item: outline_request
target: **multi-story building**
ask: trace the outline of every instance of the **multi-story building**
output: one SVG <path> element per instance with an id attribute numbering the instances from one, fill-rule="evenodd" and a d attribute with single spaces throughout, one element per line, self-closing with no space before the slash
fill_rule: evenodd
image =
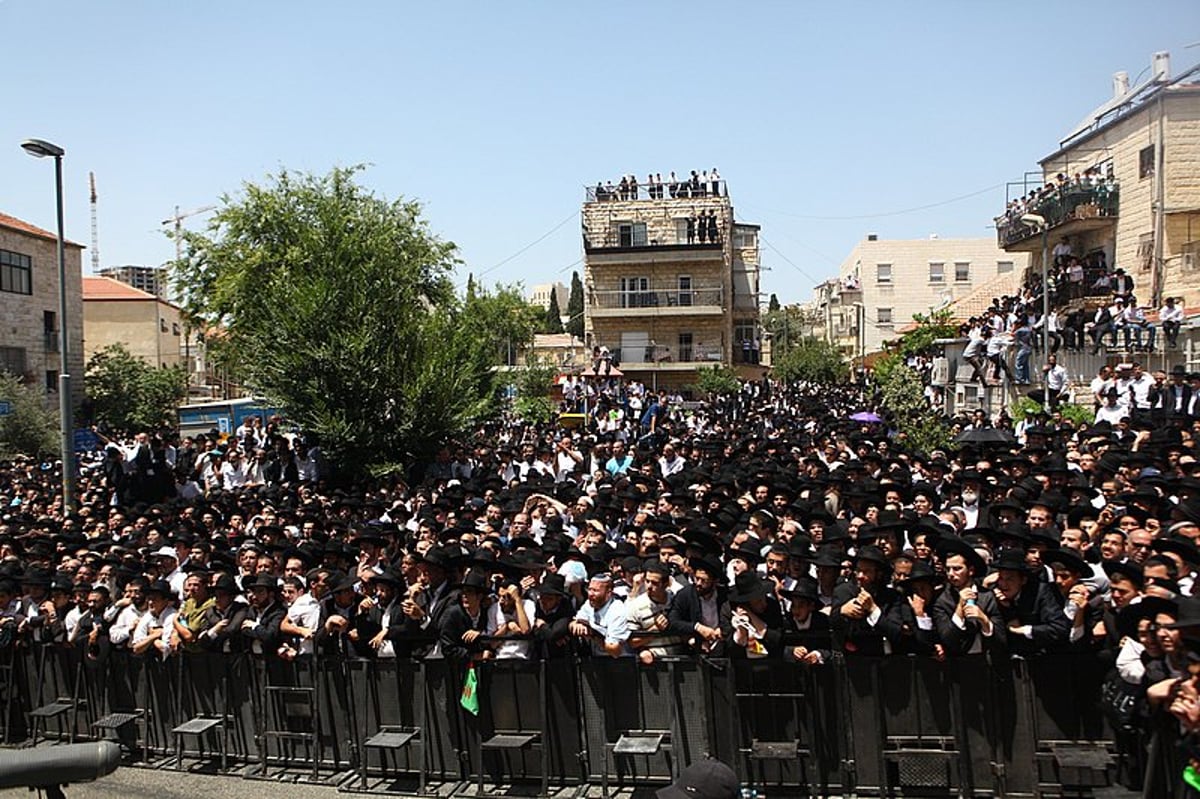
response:
<path id="1" fill-rule="evenodd" d="M 1086 285 L 1073 294 L 1095 294 L 1097 303 L 1108 291 L 1091 292 L 1094 281 L 1105 271 L 1121 267 L 1134 281 L 1134 291 L 1140 303 L 1156 307 L 1165 296 L 1183 297 L 1188 307 L 1200 302 L 1200 65 L 1171 79 L 1169 55 L 1154 54 L 1150 78 L 1130 89 L 1127 73 L 1114 74 L 1114 96 L 1086 117 L 1022 182 L 1010 184 L 1007 211 L 996 219 L 999 244 L 1011 253 L 1031 253 L 1035 276 L 1041 269 L 1043 248 L 1050 251 L 1048 261 L 1055 261 L 1054 248 L 1064 245 L 1087 265 Z"/>
<path id="2" fill-rule="evenodd" d="M 585 273 L 585 335 L 588 346 L 608 348 L 623 373 L 654 387 L 685 388 L 694 382 L 698 368 L 718 364 L 735 367 L 745 378 L 761 376 L 762 339 L 759 316 L 759 226 L 738 222 L 723 180 L 698 186 L 689 184 L 644 186 L 624 192 L 588 188 L 582 214 Z"/>
<path id="3" fill-rule="evenodd" d="M 0 212 L 0 370 L 19 376 L 24 382 L 44 385 L 48 393 L 57 393 L 60 365 L 60 306 L 56 234 Z M 83 326 L 81 292 L 82 265 L 81 260 L 82 245 L 67 241 L 65 250 L 68 357 L 68 372 L 73 378 L 71 389 L 73 403 L 78 405 L 83 395 Z"/>
<path id="4" fill-rule="evenodd" d="M 185 327 L 180 308 L 154 295 L 108 277 L 89 277 L 83 277 L 83 310 L 85 354 L 88 358 L 111 344 L 120 343 L 135 356 L 156 367 L 170 367 L 183 364 Z"/>
<path id="5" fill-rule="evenodd" d="M 549 309 L 552 295 L 556 298 L 561 313 L 565 316 L 569 299 L 568 289 L 563 283 L 557 282 L 534 285 L 528 292 L 528 300 L 530 304 L 536 305 L 544 309 Z"/>
<path id="6" fill-rule="evenodd" d="M 134 288 L 161 298 L 167 298 L 167 277 L 166 268 L 160 267 L 137 265 L 125 265 L 114 267 L 110 267 L 99 270 L 99 276 L 115 279 Z"/>
<path id="7" fill-rule="evenodd" d="M 818 307 L 825 313 L 827 340 L 839 346 L 848 356 L 861 357 L 881 350 L 887 342 L 898 337 L 903 328 L 914 321 L 914 314 L 927 314 L 933 309 L 945 308 L 999 275 L 1027 267 L 1028 254 L 1006 254 L 991 238 L 969 239 L 944 239 L 936 236 L 915 240 L 882 240 L 871 234 L 857 244 L 840 266 L 838 278 L 817 288 Z"/>

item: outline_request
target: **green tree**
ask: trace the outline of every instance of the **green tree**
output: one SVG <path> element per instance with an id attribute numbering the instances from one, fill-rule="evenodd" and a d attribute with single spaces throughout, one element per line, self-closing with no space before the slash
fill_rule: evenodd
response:
<path id="1" fill-rule="evenodd" d="M 549 306 L 546 311 L 544 325 L 543 329 L 545 333 L 555 334 L 564 332 L 560 309 L 557 297 L 557 292 L 553 290 L 550 293 L 550 299 Z"/>
<path id="2" fill-rule="evenodd" d="M 894 416 L 894 424 L 901 438 L 910 448 L 926 451 L 950 445 L 950 433 L 944 418 L 931 412 L 924 397 L 920 375 L 902 361 L 892 367 L 885 376 L 877 380 L 884 405 Z"/>
<path id="3" fill-rule="evenodd" d="M 532 343 L 534 334 L 542 329 L 546 319 L 545 310 L 526 301 L 519 286 L 497 284 L 493 291 L 477 285 L 473 293 L 466 298 L 462 315 L 464 324 L 470 336 L 479 340 L 492 365 L 517 365 L 520 350 Z"/>
<path id="4" fill-rule="evenodd" d="M 584 300 L 583 285 L 578 272 L 573 270 L 567 309 L 568 319 L 565 330 L 577 338 L 582 339 L 584 335 Z"/>
<path id="5" fill-rule="evenodd" d="M 780 355 L 774 359 L 773 370 L 776 376 L 786 382 L 801 380 L 823 383 L 831 383 L 845 380 L 847 376 L 847 363 L 836 346 L 824 340 L 809 336 L 801 339 Z"/>
<path id="6" fill-rule="evenodd" d="M 174 424 L 176 410 L 186 397 L 187 381 L 186 372 L 182 367 L 156 368 L 133 355 L 120 343 L 110 345 L 91 356 L 86 366 L 84 380 L 91 420 L 114 431 L 130 433 Z"/>
<path id="7" fill-rule="evenodd" d="M 553 383 L 557 370 L 552 362 L 543 359 L 529 358 L 525 365 L 516 371 L 516 396 L 513 408 L 518 417 L 527 422 L 546 423 L 555 417 L 556 408 L 553 398 L 554 387 Z"/>
<path id="8" fill-rule="evenodd" d="M 60 446 L 58 413 L 47 406 L 44 391 L 31 385 L 24 384 L 14 375 L 0 370 L 0 399 L 9 403 L 10 411 L 6 416 L 0 416 L 0 458 L 10 458 L 19 454 L 39 458 L 58 454 Z"/>
<path id="9" fill-rule="evenodd" d="M 226 196 L 204 232 L 187 234 L 188 256 L 173 267 L 186 309 L 208 324 L 221 327 L 229 350 L 240 356 L 246 386 L 284 408 L 301 427 L 318 435 L 332 462 L 349 474 L 386 472 L 433 451 L 446 438 L 465 431 L 494 407 L 496 337 L 481 337 L 479 325 L 455 294 L 451 277 L 457 261 L 455 245 L 431 234 L 416 202 L 380 198 L 357 182 L 360 166 L 317 175 L 282 171 L 260 184 L 246 183 L 239 197 Z"/>
<path id="10" fill-rule="evenodd" d="M 771 312 L 775 312 L 779 311 L 781 306 L 775 293 L 771 293 L 769 300 L 768 311 Z"/>
<path id="11" fill-rule="evenodd" d="M 737 373 L 733 368 L 715 363 L 712 367 L 700 367 L 697 371 L 697 377 L 695 387 L 699 393 L 710 396 L 736 393 L 740 387 L 740 381 Z"/>

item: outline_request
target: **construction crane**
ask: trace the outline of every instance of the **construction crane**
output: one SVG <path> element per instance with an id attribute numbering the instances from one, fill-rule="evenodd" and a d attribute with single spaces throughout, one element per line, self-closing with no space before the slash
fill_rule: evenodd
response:
<path id="1" fill-rule="evenodd" d="M 91 237 L 92 248 L 91 257 L 93 274 L 99 275 L 100 270 L 100 255 L 98 239 L 98 219 L 97 196 L 94 172 L 89 171 L 90 195 Z"/>
<path id="2" fill-rule="evenodd" d="M 182 261 L 182 221 L 187 218 L 209 212 L 215 210 L 219 206 L 213 205 L 205 206 L 181 213 L 178 204 L 175 208 L 175 214 L 160 223 L 165 226 L 170 225 L 174 225 L 174 234 L 176 253 L 176 262 Z"/>

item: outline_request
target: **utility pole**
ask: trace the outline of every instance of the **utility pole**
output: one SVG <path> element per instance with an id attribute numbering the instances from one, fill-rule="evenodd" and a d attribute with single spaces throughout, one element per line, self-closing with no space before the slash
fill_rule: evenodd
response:
<path id="1" fill-rule="evenodd" d="M 98 234 L 98 211 L 97 194 L 94 173 L 89 171 L 91 229 L 91 247 L 92 273 L 98 275 L 101 267 Z"/>

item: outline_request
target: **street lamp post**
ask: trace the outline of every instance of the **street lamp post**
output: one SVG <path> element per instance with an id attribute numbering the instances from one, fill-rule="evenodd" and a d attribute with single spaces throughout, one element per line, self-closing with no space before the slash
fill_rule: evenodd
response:
<path id="1" fill-rule="evenodd" d="M 1040 228 L 1042 239 L 1042 254 L 1041 265 L 1043 304 L 1042 329 L 1043 345 L 1043 357 L 1047 357 L 1050 351 L 1049 344 L 1049 323 L 1048 319 L 1049 311 L 1048 280 L 1048 225 L 1046 220 L 1043 216 L 1035 214 L 1025 214 L 1020 218 L 1023 223 L 1034 225 Z"/>
<path id="2" fill-rule="evenodd" d="M 52 143 L 38 139 L 28 139 L 20 145 L 29 154 L 37 158 L 52 157 L 55 162 L 55 173 L 57 224 L 57 249 L 59 296 L 59 355 L 60 365 L 58 381 L 60 417 L 60 438 L 62 469 L 62 494 L 64 511 L 73 510 L 75 497 L 74 484 L 75 471 L 74 465 L 73 425 L 69 367 L 68 309 L 65 252 L 63 197 L 62 160 L 65 153 L 64 149 Z"/>

